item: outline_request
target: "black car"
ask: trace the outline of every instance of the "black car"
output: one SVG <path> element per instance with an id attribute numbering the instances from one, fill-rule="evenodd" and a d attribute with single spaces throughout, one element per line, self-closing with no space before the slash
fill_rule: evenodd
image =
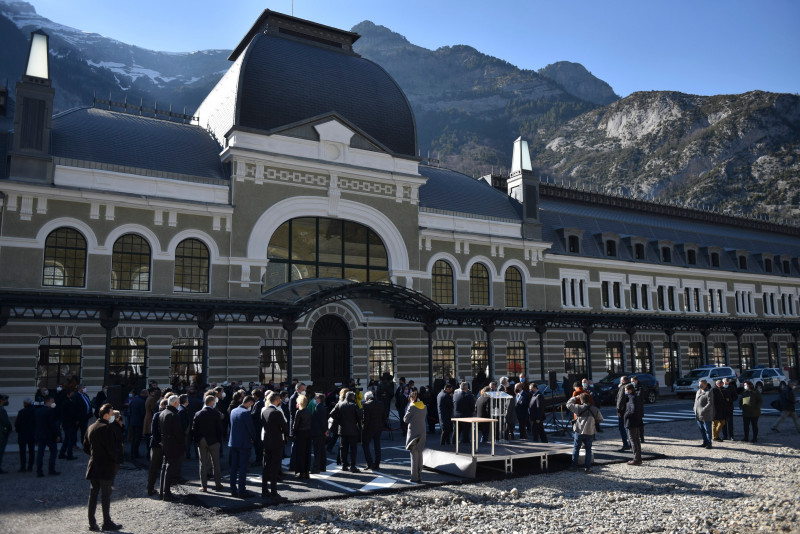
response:
<path id="1" fill-rule="evenodd" d="M 659 382 L 654 376 L 648 373 L 611 373 L 595 384 L 595 387 L 600 404 L 614 404 L 616 400 L 621 376 L 626 376 L 630 377 L 635 376 L 638 378 L 644 401 L 651 404 L 656 402 L 659 390 Z"/>

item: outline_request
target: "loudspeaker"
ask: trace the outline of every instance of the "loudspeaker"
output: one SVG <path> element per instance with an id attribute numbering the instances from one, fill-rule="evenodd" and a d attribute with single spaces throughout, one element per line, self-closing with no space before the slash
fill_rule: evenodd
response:
<path id="1" fill-rule="evenodd" d="M 552 391 L 555 391 L 557 387 L 557 375 L 556 371 L 552 370 L 548 372 L 548 374 L 549 386 Z"/>

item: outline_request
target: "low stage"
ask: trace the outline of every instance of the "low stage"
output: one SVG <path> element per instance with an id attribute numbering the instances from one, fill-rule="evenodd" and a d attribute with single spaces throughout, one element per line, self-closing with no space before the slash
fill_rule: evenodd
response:
<path id="1" fill-rule="evenodd" d="M 509 473 L 514 472 L 514 461 L 539 458 L 542 472 L 547 471 L 549 457 L 558 454 L 571 454 L 572 444 L 556 443 L 540 443 L 520 440 L 508 442 L 495 442 L 493 456 L 491 443 L 480 443 L 475 454 L 471 455 L 469 442 L 460 445 L 459 453 L 455 453 L 455 445 L 442 445 L 428 441 L 423 452 L 423 464 L 426 468 L 466 478 L 476 478 L 479 469 L 486 469 Z"/>

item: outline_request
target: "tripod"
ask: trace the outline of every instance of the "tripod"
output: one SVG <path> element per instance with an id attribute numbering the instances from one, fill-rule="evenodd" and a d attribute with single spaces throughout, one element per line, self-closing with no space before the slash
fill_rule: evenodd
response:
<path id="1" fill-rule="evenodd" d="M 551 389 L 550 395 L 551 399 L 551 409 L 549 421 L 546 421 L 545 426 L 549 425 L 557 431 L 559 435 L 563 436 L 566 435 L 568 428 L 568 423 L 564 418 L 564 403 L 560 404 L 559 409 L 559 418 L 555 418 L 556 411 L 552 407 L 554 403 L 554 391 Z"/>

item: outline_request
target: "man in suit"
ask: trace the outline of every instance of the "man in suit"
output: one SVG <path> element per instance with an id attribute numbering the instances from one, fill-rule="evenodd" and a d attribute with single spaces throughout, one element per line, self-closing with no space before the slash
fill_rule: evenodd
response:
<path id="1" fill-rule="evenodd" d="M 380 468 L 381 454 L 381 435 L 383 430 L 386 426 L 387 420 L 385 416 L 385 409 L 383 403 L 379 400 L 375 399 L 372 390 L 365 393 L 365 402 L 363 406 L 363 417 L 362 446 L 368 469 L 376 470 Z M 374 461 L 370 450 L 370 445 L 373 446 L 375 454 Z"/>
<path id="2" fill-rule="evenodd" d="M 215 409 L 217 398 L 213 395 L 207 395 L 204 400 L 205 406 L 195 414 L 192 425 L 192 433 L 197 444 L 201 485 L 201 492 L 207 492 L 208 468 L 213 466 L 216 491 L 220 491 L 224 489 L 221 482 L 220 457 L 220 451 L 221 443 L 224 437 L 223 415 Z"/>
<path id="3" fill-rule="evenodd" d="M 129 435 L 131 436 L 131 450 L 130 455 L 132 459 L 141 457 L 139 453 L 140 443 L 143 435 L 150 435 L 152 430 L 148 429 L 146 433 L 144 427 L 146 409 L 145 407 L 148 394 L 147 390 L 142 389 L 137 396 L 134 396 L 129 405 L 128 412 Z"/>
<path id="4" fill-rule="evenodd" d="M 475 405 L 475 400 L 473 395 L 470 391 L 468 382 L 462 382 L 458 391 L 454 392 L 453 401 L 454 407 L 453 418 L 468 418 L 473 416 Z M 470 432 L 466 431 L 461 434 L 461 443 L 466 442 L 470 440 Z"/>
<path id="5" fill-rule="evenodd" d="M 191 459 L 191 454 L 197 440 L 193 437 L 192 428 L 192 423 L 197 412 L 203 409 L 204 405 L 203 397 L 197 392 L 197 388 L 194 384 L 189 387 L 188 394 L 188 402 L 185 408 L 187 412 L 189 421 L 189 430 L 186 436 L 186 459 Z"/>
<path id="6" fill-rule="evenodd" d="M 249 494 L 246 490 L 246 478 L 251 448 L 255 439 L 255 429 L 250 411 L 255 401 L 252 396 L 248 395 L 243 398 L 242 404 L 232 410 L 230 416 L 230 435 L 228 444 L 231 456 L 230 469 L 231 493 L 234 497 L 247 498 Z"/>
<path id="7" fill-rule="evenodd" d="M 259 387 L 255 387 L 251 393 L 255 400 L 255 402 L 251 410 L 251 417 L 252 415 L 255 430 L 254 437 L 255 464 L 260 466 L 263 462 L 263 446 L 261 438 L 262 425 L 261 420 L 261 412 L 265 406 L 263 389 Z"/>
<path id="8" fill-rule="evenodd" d="M 632 450 L 634 457 L 626 463 L 630 465 L 641 465 L 642 461 L 641 452 L 641 432 L 644 426 L 643 418 L 644 414 L 643 401 L 640 395 L 636 391 L 636 387 L 632 384 L 625 385 L 626 408 L 623 416 L 625 428 L 627 429 Z"/>
<path id="9" fill-rule="evenodd" d="M 288 436 L 288 424 L 280 407 L 280 394 L 271 391 L 266 398 L 266 405 L 261 415 L 263 430 L 264 463 L 263 467 L 261 497 L 265 499 L 269 498 L 276 502 L 288 500 L 277 493 L 277 480 L 280 473 L 284 447 Z"/>
<path id="10" fill-rule="evenodd" d="M 55 412 L 56 406 L 53 396 L 48 394 L 45 398 L 44 405 L 34 412 L 35 426 L 35 437 L 37 444 L 37 477 L 44 477 L 43 466 L 43 462 L 45 447 L 50 450 L 48 469 L 49 475 L 60 475 L 55 469 L 57 450 L 57 444 L 61 439 Z"/>
<path id="11" fill-rule="evenodd" d="M 23 408 L 18 413 L 15 422 L 15 429 L 18 436 L 18 440 L 20 460 L 19 472 L 32 471 L 35 458 L 35 427 L 34 414 L 36 409 L 31 398 L 25 398 L 23 402 Z"/>
<path id="12" fill-rule="evenodd" d="M 489 391 L 489 385 L 481 390 L 480 396 L 476 402 L 476 417 L 483 418 L 491 418 L 491 397 L 487 394 Z M 490 432 L 491 430 L 490 423 L 479 423 L 478 426 L 480 433 L 480 443 L 488 443 L 490 440 Z"/>
<path id="13" fill-rule="evenodd" d="M 452 418 L 454 413 L 453 386 L 445 381 L 443 388 L 438 394 L 437 399 L 437 408 L 441 430 L 441 435 L 440 444 L 451 444 L 453 428 Z"/>
<path id="14" fill-rule="evenodd" d="M 325 396 L 322 392 L 315 395 L 316 405 L 312 414 L 312 447 L 314 458 L 311 473 L 317 473 L 326 471 L 327 461 L 325 450 L 326 439 L 330 434 L 328 427 L 328 410 L 325 404 Z"/>
<path id="15" fill-rule="evenodd" d="M 171 395 L 167 400 L 167 407 L 160 413 L 158 418 L 163 458 L 161 470 L 160 489 L 160 496 L 162 500 L 169 501 L 175 500 L 170 488 L 180 477 L 182 460 L 184 456 L 184 432 L 178 411 L 179 396 Z"/>
<path id="16" fill-rule="evenodd" d="M 291 452 L 289 466 L 289 470 L 293 471 L 295 468 L 296 453 L 293 433 L 294 421 L 295 416 L 298 409 L 297 402 L 298 397 L 305 394 L 305 383 L 300 382 L 295 385 L 295 390 L 288 400 L 289 416 L 288 425 L 289 423 L 289 435 L 291 439 Z"/>
<path id="17" fill-rule="evenodd" d="M 63 397 L 63 402 L 58 404 L 60 409 L 61 419 L 61 425 L 63 432 L 63 441 L 59 455 L 59 459 L 67 459 L 71 460 L 75 459 L 73 452 L 77 438 L 78 423 L 84 407 L 82 399 L 72 390 L 68 389 Z"/>
<path id="18" fill-rule="evenodd" d="M 80 438 L 82 443 L 88 427 L 88 422 L 92 415 L 93 411 L 90 398 L 86 392 L 86 385 L 81 383 L 78 387 L 78 406 L 80 407 L 78 411 L 78 427 L 80 431 Z"/>
<path id="19" fill-rule="evenodd" d="M 98 495 L 101 494 L 101 503 L 103 518 L 102 531 L 115 531 L 120 529 L 121 525 L 114 523 L 110 516 L 110 499 L 114 480 L 118 467 L 122 461 L 121 454 L 121 444 L 118 440 L 118 434 L 110 425 L 116 423 L 112 405 L 107 403 L 98 410 L 98 418 L 88 429 L 83 441 L 83 450 L 90 455 L 85 478 L 91 482 L 91 488 L 88 508 L 89 530 L 94 531 L 101 531 L 96 521 L 95 517 Z"/>
<path id="20" fill-rule="evenodd" d="M 359 424 L 363 417 L 362 412 L 356 404 L 355 392 L 350 391 L 346 393 L 345 402 L 341 402 L 336 405 L 331 412 L 331 418 L 338 424 L 341 441 L 341 449 L 342 469 L 355 473 L 361 472 L 356 465 L 357 449 L 357 445 L 360 434 Z M 348 451 L 349 453 L 349 464 L 348 461 Z"/>
<path id="21" fill-rule="evenodd" d="M 167 403 L 166 399 L 162 399 L 157 407 L 157 410 L 151 419 L 151 428 L 147 431 L 147 435 L 150 442 L 146 445 L 150 452 L 150 461 L 148 473 L 147 492 L 147 496 L 152 496 L 157 493 L 154 487 L 157 479 L 159 478 L 163 460 L 163 452 L 161 444 L 161 438 L 159 422 L 159 417 L 161 412 L 166 409 Z"/>
<path id="22" fill-rule="evenodd" d="M 149 450 L 150 443 L 152 443 L 151 435 L 152 423 L 155 414 L 159 409 L 160 390 L 158 388 L 151 386 L 148 390 L 147 398 L 145 400 L 145 413 L 143 425 L 144 438 Z"/>

